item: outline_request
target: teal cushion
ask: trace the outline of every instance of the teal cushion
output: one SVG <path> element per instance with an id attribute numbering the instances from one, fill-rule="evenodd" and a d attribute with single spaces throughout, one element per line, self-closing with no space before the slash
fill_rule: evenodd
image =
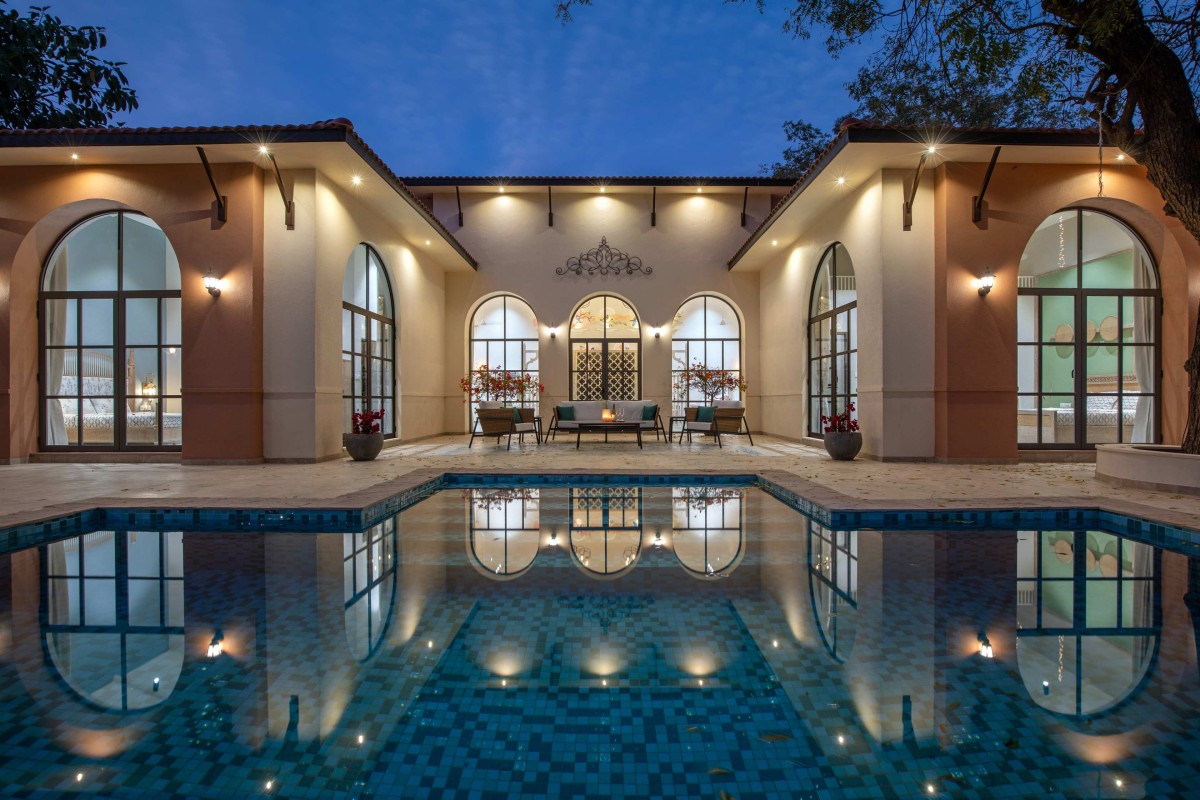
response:
<path id="1" fill-rule="evenodd" d="M 699 407 L 697 413 L 696 422 L 709 423 L 713 422 L 714 417 L 715 407 Z"/>
<path id="2" fill-rule="evenodd" d="M 573 406 L 565 405 L 560 405 L 556 407 L 557 416 L 560 421 L 575 421 L 575 409 Z"/>
<path id="3" fill-rule="evenodd" d="M 642 415 L 642 421 L 653 421 L 656 417 L 658 409 L 657 404 L 643 406 Z"/>
<path id="4" fill-rule="evenodd" d="M 514 419 L 514 423 L 521 423 L 522 421 L 521 411 L 518 407 L 513 409 Z"/>

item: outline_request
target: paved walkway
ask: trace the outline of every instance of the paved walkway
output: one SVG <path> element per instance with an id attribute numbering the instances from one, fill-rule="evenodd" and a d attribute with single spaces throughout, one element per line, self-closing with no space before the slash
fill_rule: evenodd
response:
<path id="1" fill-rule="evenodd" d="M 418 470 L 582 470 L 785 472 L 878 508 L 891 504 L 935 508 L 968 505 L 1005 505 L 1052 502 L 1088 505 L 1100 502 L 1115 506 L 1138 505 L 1146 516 L 1200 528 L 1200 498 L 1113 487 L 1094 480 L 1094 464 L 957 465 L 831 461 L 821 450 L 765 436 L 756 437 L 754 446 L 739 438 L 719 449 L 713 445 L 648 442 L 640 452 L 635 444 L 588 442 L 577 452 L 573 439 L 540 446 L 529 444 L 509 451 L 479 440 L 468 450 L 466 436 L 436 438 L 388 449 L 375 462 L 359 463 L 343 460 L 311 465 L 191 466 L 167 464 L 41 464 L 0 466 L 0 517 L 5 525 L 46 516 L 50 508 L 109 499 L 121 500 L 186 498 L 223 504 L 274 505 L 333 498 L 358 493 Z"/>

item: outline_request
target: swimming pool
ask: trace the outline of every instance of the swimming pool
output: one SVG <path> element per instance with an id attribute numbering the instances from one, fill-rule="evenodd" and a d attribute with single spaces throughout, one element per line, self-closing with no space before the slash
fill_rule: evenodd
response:
<path id="1" fill-rule="evenodd" d="M 329 520 L 282 515 L 275 530 L 220 530 L 216 516 L 180 516 L 174 529 L 120 528 L 48 536 L 0 556 L 0 655 L 6 678 L 0 686 L 1 784 L 9 793 L 76 792 L 108 797 L 721 797 L 1184 797 L 1200 776 L 1194 713 L 1200 708 L 1195 620 L 1200 619 L 1200 559 L 1091 526 L 908 531 L 830 528 L 743 479 L 696 479 L 690 485 L 492 478 L 447 485 L 364 531 L 324 533 L 307 528 Z"/>

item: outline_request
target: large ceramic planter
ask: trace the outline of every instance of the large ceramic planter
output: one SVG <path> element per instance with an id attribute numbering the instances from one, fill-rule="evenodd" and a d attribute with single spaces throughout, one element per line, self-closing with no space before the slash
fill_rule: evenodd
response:
<path id="1" fill-rule="evenodd" d="M 823 440 L 825 448 L 833 460 L 853 460 L 861 450 L 862 444 L 862 437 L 861 432 L 829 432 L 824 434 Z"/>
<path id="2" fill-rule="evenodd" d="M 343 438 L 345 448 L 354 461 L 367 461 L 374 460 L 382 450 L 384 442 L 384 433 L 370 433 L 368 434 L 345 434 Z"/>

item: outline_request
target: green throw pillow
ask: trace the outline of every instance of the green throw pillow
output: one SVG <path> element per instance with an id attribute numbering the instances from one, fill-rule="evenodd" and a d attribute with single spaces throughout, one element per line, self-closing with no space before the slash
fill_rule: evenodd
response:
<path id="1" fill-rule="evenodd" d="M 709 423 L 713 422 L 714 417 L 715 407 L 699 407 L 697 413 L 696 422 Z"/>
<path id="2" fill-rule="evenodd" d="M 556 407 L 557 416 L 560 421 L 575 421 L 575 410 L 573 406 L 565 405 L 560 405 Z"/>
<path id="3" fill-rule="evenodd" d="M 513 409 L 514 418 L 514 422 L 520 424 L 522 421 L 521 411 L 518 407 Z"/>
<path id="4" fill-rule="evenodd" d="M 644 405 L 642 412 L 642 421 L 653 421 L 656 417 L 658 409 L 657 404 L 651 404 L 649 405 Z"/>

